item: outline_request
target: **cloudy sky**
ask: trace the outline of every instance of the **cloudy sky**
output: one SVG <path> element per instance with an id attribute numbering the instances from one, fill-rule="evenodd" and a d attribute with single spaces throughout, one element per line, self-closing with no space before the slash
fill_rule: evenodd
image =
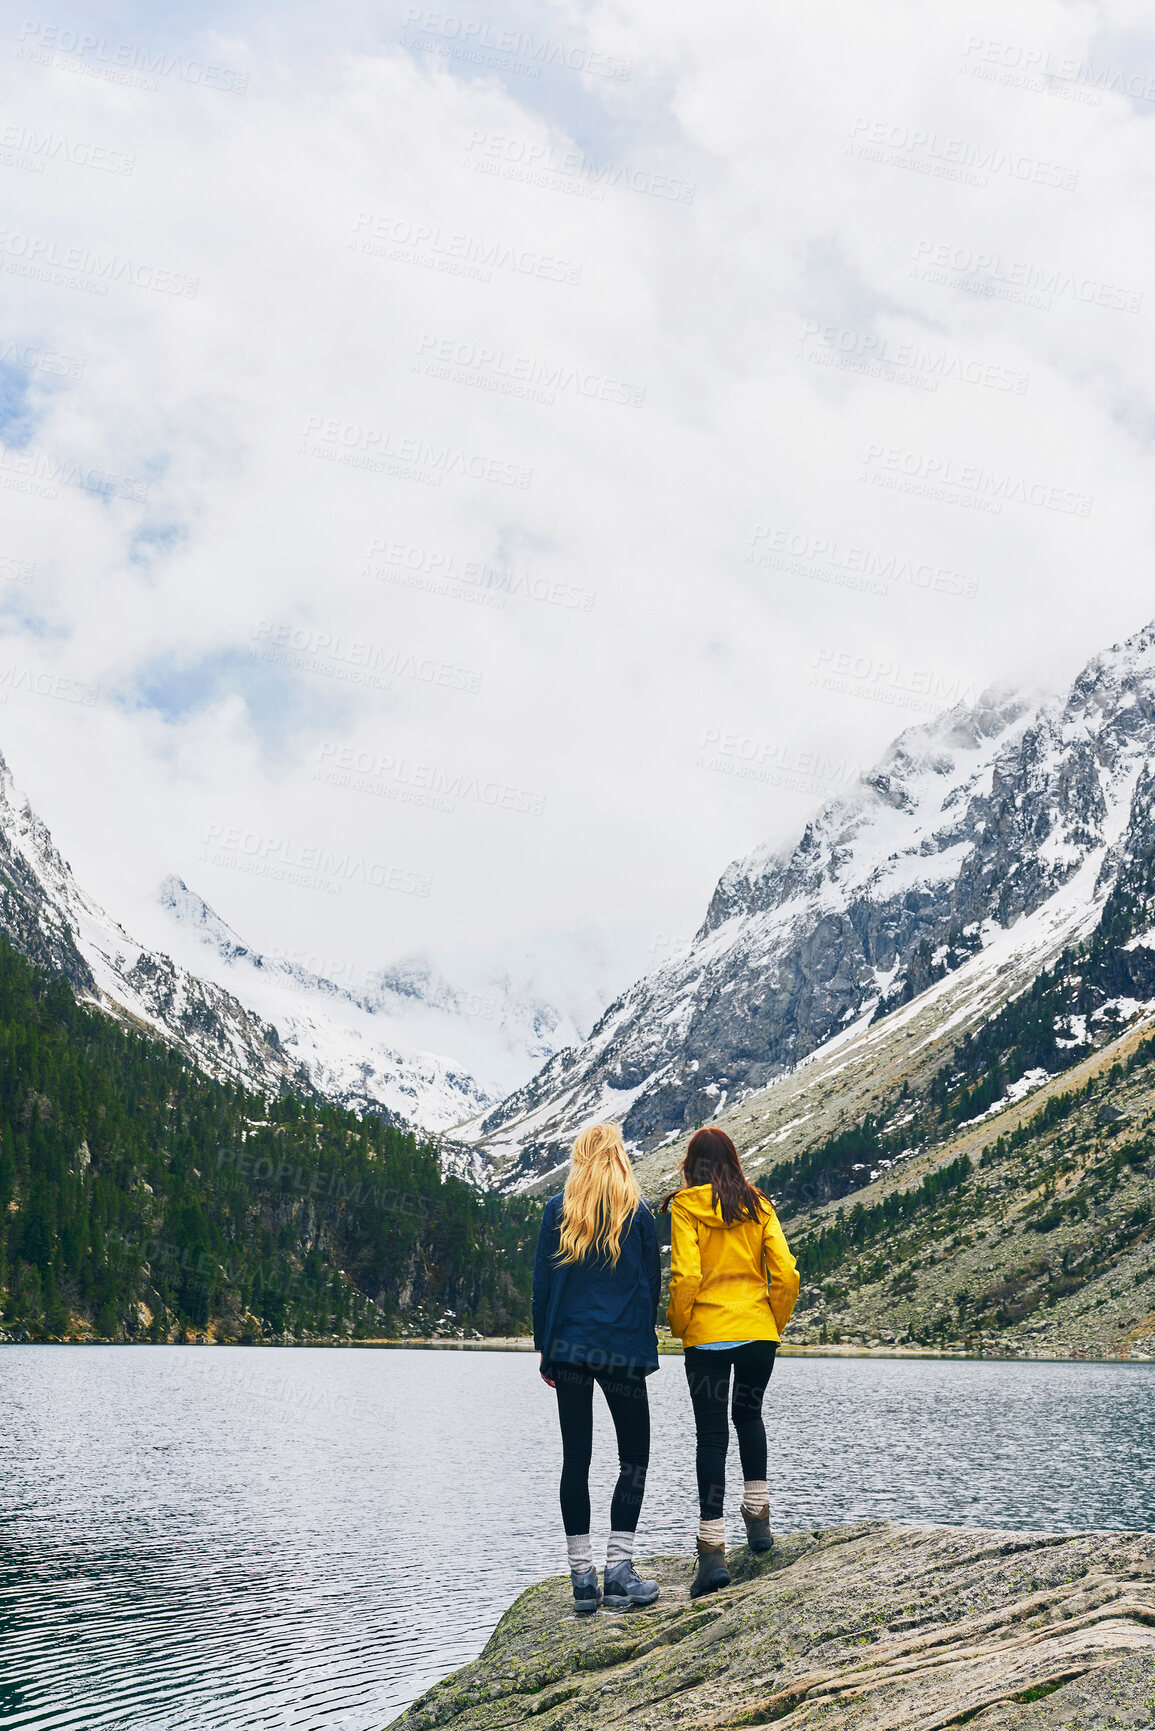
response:
<path id="1" fill-rule="evenodd" d="M 3 48 L 0 748 L 86 886 L 143 939 L 166 942 L 156 884 L 178 872 L 251 942 L 341 971 L 424 951 L 458 974 L 500 956 L 582 1003 L 620 987 L 692 932 L 724 864 L 758 844 L 789 836 L 903 728 L 997 681 L 1056 682 L 1152 616 L 1155 28 L 1139 3 L 988 5 L 557 4 L 83 6 L 12 14 Z"/>

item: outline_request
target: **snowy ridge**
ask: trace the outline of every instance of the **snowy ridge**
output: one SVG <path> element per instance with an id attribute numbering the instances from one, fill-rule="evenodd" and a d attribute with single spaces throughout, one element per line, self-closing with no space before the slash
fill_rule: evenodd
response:
<path id="1" fill-rule="evenodd" d="M 16 792 L 8 766 L 0 758 L 0 923 L 14 945 L 32 960 L 66 976 L 79 997 L 172 1040 L 212 1074 L 252 1078 L 254 1085 L 278 1089 L 292 1078 L 292 1064 L 281 1049 L 275 1030 L 260 1023 L 224 992 L 175 968 L 169 959 L 144 949 L 110 916 L 81 890 L 43 823 Z"/>
<path id="2" fill-rule="evenodd" d="M 261 962 L 210 908 L 177 880 L 169 880 L 164 890 L 173 911 L 196 925 L 225 970 L 231 965 L 256 984 L 242 996 L 225 981 L 208 979 L 139 944 L 79 887 L 46 827 L 16 791 L 8 766 L 0 759 L 0 928 L 27 958 L 65 976 L 80 999 L 165 1038 L 211 1075 L 230 1077 L 260 1091 L 278 1092 L 285 1087 L 310 1088 L 341 1104 L 382 1113 L 398 1122 L 436 1131 L 496 1097 L 460 1068 L 433 1054 L 368 1037 L 356 1021 L 303 1004 L 275 969 L 264 977 Z M 316 995 L 341 1005 L 341 989 L 298 970 Z M 446 1165 L 473 1179 L 481 1175 L 474 1158 L 453 1152 Z"/>
<path id="3" fill-rule="evenodd" d="M 182 879 L 169 876 L 160 887 L 160 901 L 170 916 L 172 939 L 183 961 L 209 976 L 276 1027 L 285 1046 L 320 1091 L 349 1105 L 375 1100 L 427 1129 L 439 1130 L 497 1102 L 507 1090 L 560 1047 L 581 1036 L 573 1023 L 503 971 L 483 972 L 469 988 L 450 983 L 424 957 L 415 956 L 378 971 L 336 981 L 291 954 L 266 955 L 250 947 Z M 431 1055 L 452 1050 L 455 1062 Z"/>
<path id="4" fill-rule="evenodd" d="M 1028 980 L 1064 946 L 1092 930 L 1122 862 L 1152 850 L 1150 756 L 1155 750 L 1155 626 L 1091 660 L 1064 697 L 1028 698 L 998 689 L 902 734 L 852 796 L 825 805 L 790 850 L 759 850 L 724 871 L 690 951 L 637 983 L 609 1008 L 584 1044 L 555 1056 L 529 1084 L 454 1132 L 484 1151 L 508 1187 L 529 1186 L 560 1161 L 575 1130 L 595 1116 L 617 1112 L 638 1152 L 654 1149 L 847 1039 L 860 1042 L 878 1014 L 888 1027 L 912 1003 L 950 979 L 995 1007 L 1006 998 L 1006 970 Z"/>
<path id="5" fill-rule="evenodd" d="M 356 1110 L 384 1110 L 395 1118 L 435 1131 L 491 1102 L 496 1097 L 464 1069 L 407 1041 L 400 1027 L 384 1029 L 374 1024 L 374 1006 L 363 996 L 285 958 L 268 958 L 249 948 L 200 896 L 174 876 L 161 885 L 160 900 L 178 924 L 202 946 L 203 966 L 218 985 L 276 1028 L 286 1056 L 320 1094 Z"/>

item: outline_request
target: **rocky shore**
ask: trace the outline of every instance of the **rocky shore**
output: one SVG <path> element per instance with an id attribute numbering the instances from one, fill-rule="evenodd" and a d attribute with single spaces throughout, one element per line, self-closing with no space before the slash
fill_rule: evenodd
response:
<path id="1" fill-rule="evenodd" d="M 645 1568 L 662 1582 L 662 1600 L 650 1610 L 579 1620 L 573 1617 L 567 1578 L 544 1581 L 523 1593 L 508 1610 L 478 1660 L 438 1683 L 393 1723 L 410 1731 L 493 1731 L 531 1723 L 544 1727 L 691 1727 L 709 1731 L 782 1722 L 793 1731 L 942 1731 L 965 1724 L 981 1731 L 1097 1731 L 1101 1727 L 1155 1727 L 1155 1534 L 1109 1532 L 1060 1535 L 864 1522 L 783 1536 L 766 1558 L 734 1552 L 731 1588 L 691 1604 L 687 1558 L 650 1558 Z"/>
<path id="2" fill-rule="evenodd" d="M 907 1345 L 879 1339 L 868 1331 L 866 1337 L 838 1344 L 798 1345 L 787 1341 L 779 1348 L 779 1357 L 845 1358 L 976 1359 L 1080 1362 L 1086 1360 L 1118 1362 L 1127 1355 L 1134 1362 L 1147 1362 L 1153 1355 L 1133 1348 L 1128 1355 L 1097 1348 L 1086 1349 L 1020 1345 L 1017 1341 L 997 1341 L 970 1348 L 964 1343 L 940 1347 Z M 522 1352 L 534 1352 L 532 1339 L 526 1336 L 492 1337 L 469 1339 L 456 1336 L 421 1336 L 339 1341 L 342 1346 L 371 1348 Z M 680 1343 L 658 1335 L 659 1357 L 681 1357 L 683 1350 Z M 311 1345 L 329 1344 L 324 1341 L 310 1341 Z"/>

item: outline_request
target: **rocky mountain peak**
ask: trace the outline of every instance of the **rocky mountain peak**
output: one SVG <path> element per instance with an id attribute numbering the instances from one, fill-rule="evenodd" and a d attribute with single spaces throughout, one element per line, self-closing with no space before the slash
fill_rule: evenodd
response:
<path id="1" fill-rule="evenodd" d="M 534 1080 L 466 1130 L 519 1180 L 563 1156 L 569 1135 L 592 1115 L 616 1111 L 639 1146 L 648 1147 L 716 1114 L 725 1103 L 764 1085 L 852 1026 L 897 1006 L 982 950 L 989 936 L 1063 895 L 1047 943 L 1091 929 L 1128 848 L 1148 848 L 1148 755 L 1155 752 L 1155 624 L 1091 659 L 1063 696 L 1033 696 L 999 687 L 903 732 L 851 794 L 822 806 L 793 846 L 759 849 L 724 870 L 688 953 L 640 981 L 610 1007 L 585 1044 L 547 1064 Z"/>

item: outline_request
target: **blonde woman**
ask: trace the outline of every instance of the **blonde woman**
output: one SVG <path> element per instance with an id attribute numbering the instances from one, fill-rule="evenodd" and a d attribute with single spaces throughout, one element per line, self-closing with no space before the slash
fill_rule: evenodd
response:
<path id="1" fill-rule="evenodd" d="M 534 1336 L 543 1381 L 555 1389 L 563 1448 L 560 1499 L 576 1613 L 594 1613 L 603 1600 L 592 1558 L 588 1478 L 592 1452 L 593 1390 L 596 1382 L 605 1397 L 616 1432 L 620 1471 L 611 1506 L 604 1588 L 605 1609 L 620 1610 L 651 1604 L 659 1597 L 659 1584 L 639 1578 L 631 1560 L 648 1468 L 650 1432 L 646 1377 L 658 1369 L 655 1317 L 662 1284 L 655 1219 L 642 1197 L 618 1126 L 599 1123 L 583 1131 L 574 1143 L 571 1168 L 564 1190 L 546 1204 L 535 1260 L 533 1295 Z"/>

